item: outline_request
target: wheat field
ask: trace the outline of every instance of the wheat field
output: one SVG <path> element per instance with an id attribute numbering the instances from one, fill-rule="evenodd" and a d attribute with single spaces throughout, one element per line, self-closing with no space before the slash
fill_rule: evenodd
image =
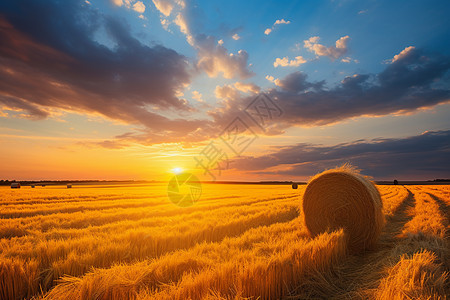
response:
<path id="1" fill-rule="evenodd" d="M 55 186 L 17 189 L 0 187 L 0 299 L 303 299 L 446 299 L 449 292 L 450 253 L 449 248 L 450 186 L 377 186 L 381 195 L 386 223 L 376 249 L 357 255 L 347 254 L 345 233 L 341 230 L 324 233 L 314 238 L 309 237 L 302 220 L 301 201 L 305 186 L 295 190 L 285 185 L 257 185 L 203 184 L 202 198 L 193 206 L 182 208 L 171 203 L 167 196 L 167 186 L 163 184 L 125 184 L 112 186 L 105 185 L 75 186 L 71 189 Z"/>

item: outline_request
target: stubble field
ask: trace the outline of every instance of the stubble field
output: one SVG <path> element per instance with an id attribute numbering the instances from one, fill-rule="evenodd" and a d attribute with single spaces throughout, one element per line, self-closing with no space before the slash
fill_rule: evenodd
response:
<path id="1" fill-rule="evenodd" d="M 296 299 L 323 298 L 346 299 L 446 299 L 449 292 L 450 251 L 449 247 L 450 186 L 377 186 L 382 198 L 386 224 L 376 249 L 357 255 L 349 255 L 346 250 L 346 237 L 342 230 L 325 233 L 313 239 L 308 234 L 302 221 L 301 200 L 305 185 L 294 191 L 287 185 L 235 185 L 203 184 L 202 198 L 193 206 L 184 208 L 175 206 L 168 200 L 166 184 L 141 185 L 119 186 L 75 186 L 71 189 L 49 186 L 14 190 L 0 186 L 0 299 L 7 299 Z"/>

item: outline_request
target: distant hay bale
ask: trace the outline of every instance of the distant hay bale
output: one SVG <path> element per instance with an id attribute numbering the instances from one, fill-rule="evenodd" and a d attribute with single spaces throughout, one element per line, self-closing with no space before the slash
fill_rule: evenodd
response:
<path id="1" fill-rule="evenodd" d="M 67 188 L 72 188 L 72 184 L 67 184 Z"/>
<path id="2" fill-rule="evenodd" d="M 21 187 L 20 183 L 14 182 L 15 183 L 11 183 L 11 187 L 12 189 L 21 188 Z"/>
<path id="3" fill-rule="evenodd" d="M 292 189 L 298 189 L 298 184 L 297 183 L 293 183 L 292 185 Z"/>
<path id="4" fill-rule="evenodd" d="M 303 198 L 303 208 L 305 225 L 312 236 L 318 235 L 324 232 L 343 228 L 348 237 L 348 249 L 350 253 L 357 253 L 371 248 L 375 245 L 384 225 L 384 216 L 382 212 L 382 203 L 380 195 L 374 184 L 360 174 L 356 169 L 347 164 L 341 167 L 325 171 L 312 177 L 307 186 Z"/>

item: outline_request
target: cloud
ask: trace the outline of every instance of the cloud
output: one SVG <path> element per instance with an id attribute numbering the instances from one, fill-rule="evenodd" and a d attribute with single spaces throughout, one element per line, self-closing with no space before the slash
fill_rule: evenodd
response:
<path id="1" fill-rule="evenodd" d="M 273 82 L 275 78 L 274 77 L 270 75 L 266 75 L 266 77 L 265 78 L 270 81 Z"/>
<path id="2" fill-rule="evenodd" d="M 168 27 L 170 24 L 170 22 L 166 19 L 161 19 L 160 22 L 163 28 L 167 31 L 169 31 Z"/>
<path id="3" fill-rule="evenodd" d="M 192 67 L 187 58 L 173 50 L 157 44 L 145 45 L 134 37 L 124 21 L 107 15 L 81 2 L 63 1 L 38 1 L 0 1 L 0 8 L 3 13 L 0 21 L 0 106 L 19 112 L 22 117 L 41 119 L 48 117 L 57 109 L 104 116 L 128 124 L 137 125 L 138 130 L 118 136 L 117 139 L 125 143 L 131 142 L 152 143 L 163 142 L 202 141 L 216 134 L 217 128 L 253 97 L 243 93 L 255 93 L 260 87 L 242 81 L 216 89 L 216 95 L 222 99 L 228 99 L 230 106 L 221 107 L 219 111 L 209 111 L 211 120 L 188 118 L 195 109 L 180 94 L 191 81 Z M 399 54 L 380 74 L 358 74 L 346 78 L 335 87 L 327 87 L 325 82 L 311 82 L 302 72 L 294 72 L 283 78 L 266 77 L 277 85 L 266 93 L 275 100 L 284 111 L 283 119 L 275 125 L 280 127 L 325 125 L 360 116 L 373 116 L 408 112 L 446 102 L 450 100 L 449 85 L 443 78 L 450 68 L 449 57 L 425 54 L 421 49 L 413 48 Z M 177 13 L 171 12 L 171 17 L 176 18 L 181 14 L 179 24 L 187 36 L 192 36 L 193 48 L 198 51 L 194 67 L 212 77 L 221 75 L 226 78 L 246 79 L 254 74 L 248 68 L 248 54 L 243 50 L 231 53 L 212 36 L 198 34 L 192 25 L 192 17 L 182 9 L 184 4 L 177 4 Z M 101 31 L 114 47 L 103 45 L 95 37 Z"/>
<path id="4" fill-rule="evenodd" d="M 240 38 L 240 36 L 236 33 L 231 37 L 235 40 L 239 40 Z"/>
<path id="5" fill-rule="evenodd" d="M 192 68 L 187 58 L 172 50 L 156 44 L 148 47 L 132 36 L 126 23 L 121 20 L 104 14 L 82 3 L 67 1 L 47 1 L 24 4 L 24 0 L 14 1 L 0 2 L 0 8 L 3 13 L 0 23 L 0 105 L 22 111 L 20 116 L 33 119 L 44 119 L 57 109 L 90 114 L 98 114 L 128 124 L 138 125 L 139 130 L 115 137 L 125 144 L 136 142 L 147 144 L 167 142 L 192 142 L 205 140 L 216 134 L 215 125 L 208 119 L 185 118 L 195 110 L 179 93 L 190 83 Z M 234 54 L 218 43 L 214 37 L 191 33 L 189 21 L 192 17 L 185 10 L 185 2 L 175 1 L 177 8 L 176 22 L 198 53 L 195 67 L 213 77 L 221 74 L 227 78 L 248 78 L 254 74 L 248 70 L 248 55 L 243 49 Z M 102 32 L 114 47 L 108 47 L 96 41 L 96 32 Z M 136 2 L 118 0 L 117 5 L 128 6 Z M 55 22 L 61 25 L 55 27 Z"/>
<path id="6" fill-rule="evenodd" d="M 203 120 L 194 120 L 170 119 L 164 115 L 164 111 L 187 113 L 193 110 L 186 101 L 175 96 L 176 92 L 183 89 L 190 82 L 189 65 L 186 58 L 173 50 L 157 45 L 150 47 L 141 43 L 131 35 L 122 21 L 102 14 L 96 10 L 77 2 L 41 1 L 31 2 L 19 1 L 3 1 L 0 6 L 5 17 L 0 19 L 0 59 L 2 67 L 0 71 L 0 103 L 6 106 L 25 110 L 30 118 L 42 119 L 48 115 L 48 108 L 55 108 L 86 113 L 99 114 L 125 123 L 141 125 L 155 141 L 166 136 L 186 136 L 190 132 L 206 126 L 207 122 Z M 94 37 L 97 30 L 103 30 L 117 47 L 111 49 L 97 42 Z M 157 108 L 158 114 L 149 107 Z M 56 21 L 59 25 L 54 27 Z"/>
<path id="7" fill-rule="evenodd" d="M 248 70 L 248 53 L 244 50 L 239 50 L 237 54 L 229 53 L 223 45 L 216 42 L 214 37 L 201 35 L 195 39 L 195 45 L 198 51 L 198 55 L 197 68 L 206 72 L 209 77 L 217 77 L 220 73 L 224 77 L 229 79 L 237 77 L 243 79 L 253 76 L 254 74 Z"/>
<path id="8" fill-rule="evenodd" d="M 310 88 L 319 89 L 321 89 L 323 82 L 315 83 L 311 83 L 306 80 L 307 79 L 307 75 L 305 73 L 301 72 L 295 72 L 288 75 L 284 78 L 280 80 L 279 79 L 275 79 L 274 81 L 276 85 L 282 88 L 283 90 L 296 93 L 300 91 L 304 91 Z"/>
<path id="9" fill-rule="evenodd" d="M 407 47 L 398 54 L 394 56 L 394 58 L 389 62 L 393 63 L 406 57 L 411 54 L 411 53 L 415 51 L 415 47 L 414 46 L 410 46 L 408 47 Z"/>
<path id="10" fill-rule="evenodd" d="M 283 19 L 279 20 L 276 20 L 274 24 L 274 25 L 285 24 L 290 24 L 290 21 L 287 21 Z"/>
<path id="11" fill-rule="evenodd" d="M 133 6 L 133 2 L 136 0 L 110 0 L 113 5 L 120 7 L 124 6 L 125 7 L 128 9 L 132 9 L 136 11 L 137 12 L 141 13 L 145 12 L 145 6 L 141 1 L 137 1 Z"/>
<path id="12" fill-rule="evenodd" d="M 144 2 L 138 1 L 137 2 L 133 4 L 133 10 L 137 12 L 142 14 L 143 13 L 144 13 L 146 8 L 144 4 L 142 3 Z"/>
<path id="13" fill-rule="evenodd" d="M 176 18 L 175 17 L 174 23 L 179 26 L 181 32 L 186 35 L 188 43 L 191 45 L 193 45 L 193 38 L 189 31 L 187 23 L 185 18 L 183 14 L 181 13 L 179 13 Z"/>
<path id="14" fill-rule="evenodd" d="M 191 45 L 192 41 L 192 37 L 188 34 L 188 30 L 186 22 L 183 15 L 180 13 L 176 14 L 176 10 L 177 12 L 185 8 L 185 2 L 181 0 L 152 0 L 153 3 L 158 11 L 161 13 L 160 18 L 160 22 L 162 26 L 166 31 L 171 32 L 168 27 L 172 22 L 179 26 L 181 32 L 188 36 L 188 41 Z M 171 20 L 167 17 L 177 14 L 176 17 Z"/>
<path id="15" fill-rule="evenodd" d="M 84 146 L 90 148 L 96 148 L 100 147 L 108 149 L 115 150 L 122 149 L 130 146 L 130 144 L 129 144 L 115 140 L 103 140 L 105 141 L 94 142 L 88 141 L 78 142 L 75 144 L 82 146 Z"/>
<path id="16" fill-rule="evenodd" d="M 184 17 L 181 13 L 179 13 L 174 21 L 176 25 L 178 25 L 180 29 L 181 32 L 186 35 L 189 35 L 189 32 L 186 21 Z"/>
<path id="17" fill-rule="evenodd" d="M 424 108 L 429 108 L 442 103 L 450 102 L 450 85 L 446 77 L 450 70 L 450 61 L 449 57 L 433 54 L 427 54 L 421 50 L 415 49 L 401 58 L 390 64 L 381 72 L 377 74 L 356 74 L 352 76 L 345 77 L 342 82 L 333 87 L 327 87 L 325 81 L 314 82 L 309 80 L 306 74 L 302 72 L 294 72 L 281 79 L 275 79 L 272 75 L 265 78 L 275 83 L 277 87 L 265 91 L 268 96 L 275 100 L 284 112 L 282 118 L 278 120 L 276 125 L 279 129 L 295 126 L 318 126 L 336 123 L 351 118 L 365 116 L 367 117 L 409 113 Z M 236 100 L 231 107 L 244 107 L 250 100 L 247 96 Z M 231 109 L 230 113 L 222 111 L 224 118 L 229 117 L 235 111 Z"/>
<path id="18" fill-rule="evenodd" d="M 195 90 L 195 91 L 192 92 L 192 98 L 198 101 L 199 102 L 203 102 L 202 95 L 201 93 Z"/>
<path id="19" fill-rule="evenodd" d="M 391 139 L 376 139 L 368 141 L 359 141 L 331 146 L 325 146 L 302 143 L 290 146 L 279 147 L 272 153 L 257 157 L 242 157 L 236 159 L 230 164 L 239 170 L 260 174 L 271 174 L 309 177 L 325 169 L 349 162 L 359 167 L 367 175 L 373 176 L 377 179 L 414 179 L 419 180 L 439 178 L 450 178 L 450 131 L 435 131 L 433 132 L 426 132 L 420 135 L 403 138 Z"/>
<path id="20" fill-rule="evenodd" d="M 276 20 L 272 26 L 271 28 L 266 28 L 264 32 L 265 35 L 269 35 L 275 28 L 277 25 L 286 24 L 290 24 L 290 21 L 287 21 L 283 19 L 279 20 Z"/>
<path id="21" fill-rule="evenodd" d="M 168 17 L 171 13 L 175 5 L 173 1 L 163 0 L 152 0 L 155 6 L 164 16 Z"/>
<path id="22" fill-rule="evenodd" d="M 275 78 L 272 76 L 267 75 L 265 78 L 273 83 L 277 86 L 282 88 L 283 90 L 292 92 L 303 91 L 310 88 L 320 89 L 323 86 L 324 82 L 310 83 L 306 81 L 307 76 L 305 73 L 297 71 L 287 75 L 284 79 Z"/>
<path id="23" fill-rule="evenodd" d="M 341 59 L 341 62 L 348 63 L 355 62 L 353 63 L 358 63 L 360 62 L 356 59 L 353 59 L 349 57 L 345 57 Z"/>
<path id="24" fill-rule="evenodd" d="M 274 63 L 273 62 L 274 67 L 279 67 L 277 66 L 286 67 L 297 67 L 302 64 L 308 62 L 302 56 L 298 56 L 294 58 L 296 59 L 291 60 L 290 61 L 288 57 L 278 58 L 277 57 Z"/>
<path id="25" fill-rule="evenodd" d="M 222 99 L 225 100 L 234 100 L 241 97 L 241 96 L 238 89 L 230 85 L 225 85 L 223 86 L 216 86 L 215 93 L 216 98 Z"/>
<path id="26" fill-rule="evenodd" d="M 46 119 L 50 114 L 43 106 L 37 105 L 25 100 L 7 96 L 0 94 L 0 102 L 2 106 L 0 113 L 4 110 L 10 110 L 18 112 L 21 112 L 20 117 L 21 117 L 33 120 L 39 120 Z M 2 116 L 7 116 L 9 115 L 3 112 Z"/>
<path id="27" fill-rule="evenodd" d="M 111 0 L 111 3 L 115 5 L 116 6 L 120 7 L 124 5 L 124 1 L 122 0 Z M 129 3 L 129 1 L 125 1 L 125 3 Z"/>
<path id="28" fill-rule="evenodd" d="M 202 70 L 210 77 L 216 77 L 220 75 L 227 79 L 236 78 L 245 79 L 254 75 L 254 73 L 249 70 L 248 57 L 248 53 L 244 50 L 240 50 L 236 53 L 229 53 L 227 49 L 223 46 L 223 40 L 218 40 L 213 36 L 193 32 L 192 19 L 197 19 L 190 15 L 188 10 L 182 9 L 178 14 L 174 22 L 179 26 L 180 30 L 186 37 L 187 42 L 194 48 L 197 50 L 197 60 L 196 64 L 197 70 Z M 235 40 L 241 37 L 236 33 L 232 36 Z"/>
<path id="29" fill-rule="evenodd" d="M 253 94 L 256 94 L 260 92 L 260 87 L 252 83 L 248 83 L 236 82 L 232 85 L 228 85 L 228 84 L 221 86 L 216 86 L 215 92 L 215 96 L 220 99 L 227 100 L 234 100 L 242 98 L 242 96 L 240 92 L 244 93 L 248 93 L 249 92 Z"/>
<path id="30" fill-rule="evenodd" d="M 317 35 L 306 40 L 304 40 L 304 47 L 318 56 L 326 56 L 334 60 L 345 55 L 348 50 L 347 45 L 350 38 L 347 34 L 347 36 L 342 37 L 336 41 L 335 46 L 327 47 L 323 45 L 318 43 L 320 39 Z"/>
<path id="31" fill-rule="evenodd" d="M 431 107 L 440 103 L 444 103 L 450 101 L 450 85 L 442 81 L 445 75 L 450 69 L 450 58 L 437 55 L 427 55 L 416 49 L 386 67 L 380 74 L 357 74 L 347 77 L 338 85 L 329 89 L 325 88 L 325 82 L 309 82 L 305 73 L 295 72 L 287 76 L 279 82 L 280 89 L 272 89 L 268 94 L 279 101 L 279 105 L 285 110 L 283 121 L 291 125 L 323 125 L 338 122 L 349 118 L 361 116 L 378 116 L 396 113 L 410 112 L 420 108 Z M 436 83 L 442 83 L 443 87 L 437 87 Z"/>
<path id="32" fill-rule="evenodd" d="M 245 93 L 250 92 L 255 94 L 260 92 L 260 87 L 252 83 L 248 83 L 236 82 L 234 85 L 234 87 L 240 91 Z"/>

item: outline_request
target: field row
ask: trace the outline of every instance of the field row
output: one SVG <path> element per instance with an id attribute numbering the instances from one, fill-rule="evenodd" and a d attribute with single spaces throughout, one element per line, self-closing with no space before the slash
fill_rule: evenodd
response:
<path id="1" fill-rule="evenodd" d="M 179 208 L 163 197 L 165 186 L 154 185 L 122 188 L 75 188 L 69 191 L 53 189 L 40 193 L 39 199 L 33 199 L 31 190 L 16 191 L 2 190 L 2 195 L 0 237 L 1 299 L 28 298 L 41 294 L 48 299 L 121 299 L 125 298 L 146 299 L 182 299 L 259 297 L 263 299 L 276 299 L 290 295 L 305 297 L 305 292 L 321 297 L 320 291 L 311 281 L 323 280 L 337 266 L 343 269 L 350 265 L 346 251 L 346 237 L 342 231 L 324 234 L 312 240 L 308 235 L 301 218 L 301 197 L 305 187 L 293 190 L 288 186 L 258 186 L 204 185 L 202 199 L 192 207 Z M 392 289 L 394 270 L 398 263 L 408 265 L 403 261 L 429 261 L 438 266 L 448 258 L 448 247 L 444 249 L 448 232 L 450 188 L 431 186 L 405 187 L 399 186 L 378 186 L 382 198 L 386 224 L 380 243 L 380 248 L 367 255 L 380 262 L 377 266 L 359 261 L 357 270 L 367 273 L 370 268 L 379 268 L 381 274 L 370 288 L 355 283 L 350 291 L 347 287 L 346 276 L 340 276 L 342 287 L 335 287 L 332 291 L 322 288 L 329 295 L 334 293 L 336 297 L 363 294 L 369 297 L 392 295 L 399 291 Z M 353 269 L 346 272 L 351 277 Z M 127 195 L 121 202 L 120 195 Z"/>

